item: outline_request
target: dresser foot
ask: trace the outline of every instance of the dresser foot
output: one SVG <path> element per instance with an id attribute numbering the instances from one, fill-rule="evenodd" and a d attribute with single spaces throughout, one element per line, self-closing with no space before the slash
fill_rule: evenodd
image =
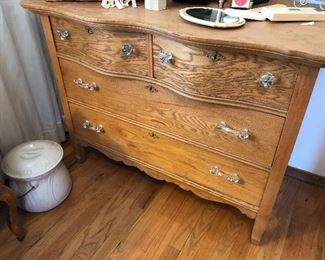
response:
<path id="1" fill-rule="evenodd" d="M 259 245 L 263 236 L 264 233 L 267 227 L 268 223 L 268 221 L 263 220 L 259 218 L 256 218 L 254 224 L 253 229 L 251 235 L 251 242 L 256 245 Z"/>
<path id="2" fill-rule="evenodd" d="M 254 237 L 252 233 L 251 238 L 251 243 L 255 245 L 260 245 L 261 239 L 261 237 Z"/>
<path id="3" fill-rule="evenodd" d="M 24 228 L 20 227 L 15 223 L 9 223 L 11 224 L 7 224 L 9 225 L 9 229 L 15 234 L 18 241 L 23 241 L 25 237 L 27 232 L 26 231 Z"/>
<path id="4" fill-rule="evenodd" d="M 3 185 L 1 185 L 0 190 L 0 202 L 1 202 L 5 203 L 8 209 L 7 214 L 7 223 L 9 228 L 16 236 L 17 240 L 22 241 L 24 238 L 26 234 L 26 230 L 18 225 L 17 222 L 17 213 L 16 198 L 14 192 L 9 188 Z"/>
<path id="5" fill-rule="evenodd" d="M 80 144 L 75 144 L 75 156 L 78 161 L 78 162 L 82 163 L 86 160 L 87 156 L 86 150 L 85 147 Z"/>

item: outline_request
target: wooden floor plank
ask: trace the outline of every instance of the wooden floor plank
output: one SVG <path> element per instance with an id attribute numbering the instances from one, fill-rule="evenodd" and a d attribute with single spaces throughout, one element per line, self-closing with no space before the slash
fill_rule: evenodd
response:
<path id="1" fill-rule="evenodd" d="M 317 245 L 317 249 L 315 257 L 316 260 L 324 260 L 325 258 L 325 221 L 323 220 L 321 220 L 319 234 Z"/>
<path id="2" fill-rule="evenodd" d="M 166 219 L 167 223 L 161 225 L 161 231 L 157 230 L 155 232 L 155 236 L 150 236 L 150 234 L 146 234 L 149 240 L 151 240 L 146 251 L 145 255 L 145 259 L 166 259 L 168 256 L 168 259 L 176 259 L 179 254 L 181 249 L 190 235 L 191 231 L 201 215 L 204 209 L 201 204 L 202 200 L 196 197 L 190 193 L 186 193 L 176 188 L 175 191 L 180 194 L 184 195 L 184 200 L 179 201 L 177 210 L 172 214 L 168 215 Z M 171 208 L 174 203 L 174 196 L 171 196 L 171 200 L 167 200 L 166 207 Z M 162 232 L 165 235 L 161 236 Z M 141 243 L 142 239 L 138 242 Z"/>
<path id="3" fill-rule="evenodd" d="M 166 235 L 169 226 L 176 217 L 178 212 L 181 208 L 183 203 L 187 199 L 184 193 L 180 192 L 174 185 L 167 185 L 162 188 L 161 192 L 156 195 L 158 195 L 152 202 L 148 209 L 140 219 L 134 225 L 125 241 L 122 241 L 117 248 L 113 251 L 111 255 L 107 256 L 107 259 L 148 259 L 147 256 L 159 243 Z M 173 203 L 175 197 L 178 203 Z"/>
<path id="4" fill-rule="evenodd" d="M 106 200 L 106 204 L 103 205 L 97 202 L 95 205 L 94 211 L 90 206 L 86 212 L 91 215 L 86 218 L 82 217 L 68 229 L 65 231 L 70 235 L 62 234 L 55 242 L 57 248 L 48 247 L 40 256 L 43 259 L 50 259 L 60 257 L 68 259 L 74 255 L 83 259 L 88 259 L 97 249 L 105 238 L 110 228 L 110 226 L 116 224 L 114 221 L 119 218 L 119 214 L 129 214 L 126 209 L 128 209 L 133 202 L 133 198 L 138 190 L 136 184 L 142 181 L 140 175 L 133 175 L 127 174 L 123 171 L 119 171 L 115 173 L 119 175 L 119 181 L 121 181 L 121 175 L 125 175 L 122 186 L 115 190 L 111 188 L 112 196 L 111 197 L 103 192 L 104 197 L 102 199 Z M 70 244 L 76 241 L 82 242 L 74 253 L 71 249 Z M 75 228 L 77 231 L 74 236 L 70 237 Z M 86 220 L 84 226 L 82 220 Z M 100 195 L 97 200 L 101 199 Z M 131 196 L 132 200 L 128 197 Z"/>
<path id="5" fill-rule="evenodd" d="M 321 226 L 325 221 L 325 204 L 324 191 L 322 188 L 301 183 L 300 186 L 295 203 L 292 216 L 286 238 L 284 249 L 282 253 L 282 258 L 304 259 L 308 259 L 312 256 L 316 254 L 319 249 L 318 246 L 318 240 L 321 240 L 320 236 L 324 236 L 324 230 L 322 230 Z"/>
<path id="6" fill-rule="evenodd" d="M 264 259 L 308 259 L 325 260 L 325 192 L 323 188 L 304 183 L 296 179 L 286 177 L 280 191 L 268 229 L 260 247 L 250 244 L 250 234 L 253 222 L 233 207 L 204 200 L 171 184 L 152 179 L 136 169 L 109 160 L 99 153 L 90 152 L 86 163 L 73 165 L 70 170 L 73 178 L 73 189 L 66 201 L 51 211 L 37 214 L 25 213 L 19 214 L 28 233 L 23 242 L 19 243 L 5 225 L 0 225 L 0 259 L 114 259 L 119 260 L 148 259 L 152 260 L 159 259 L 167 260 L 180 259 L 235 259 Z"/>
<path id="7" fill-rule="evenodd" d="M 27 218 L 24 225 L 28 231 L 26 238 L 22 243 L 18 242 L 11 234 L 7 232 L 7 238 L 6 247 L 0 251 L 2 258 L 11 259 L 12 254 L 20 258 L 26 255 L 33 254 L 36 248 L 44 249 L 40 245 L 53 242 L 50 231 L 51 229 L 59 234 L 64 231 L 63 226 L 58 226 L 60 222 L 68 223 L 72 221 L 72 217 L 81 212 L 87 206 L 87 202 L 94 201 L 93 191 L 100 193 L 102 192 L 98 188 L 98 184 L 103 183 L 102 179 L 106 177 L 108 179 L 112 176 L 104 173 L 108 171 L 113 171 L 113 165 L 108 164 L 108 161 L 94 154 L 89 156 L 88 163 L 76 169 L 72 174 L 74 184 L 71 193 L 65 202 L 58 207 L 50 211 L 42 213 L 26 213 Z M 84 199 L 88 196 L 88 200 Z M 53 227 L 57 225 L 57 229 Z"/>
<path id="8" fill-rule="evenodd" d="M 70 259 L 70 255 L 75 257 L 79 257 L 83 259 L 89 259 L 104 245 L 105 253 L 116 247 L 121 239 L 126 236 L 133 223 L 138 219 L 145 210 L 147 202 L 156 193 L 160 186 L 161 185 L 155 185 L 153 180 L 148 177 L 144 178 L 141 174 L 133 174 L 128 170 L 129 179 L 120 192 L 115 195 L 111 202 L 104 205 L 100 211 L 96 215 L 96 219 L 85 228 L 79 234 L 72 243 L 75 241 L 81 241 L 80 245 L 74 253 L 69 246 L 66 246 L 66 254 L 64 254 L 65 259 Z"/>
<path id="9" fill-rule="evenodd" d="M 190 193 L 187 193 L 187 198 L 184 202 L 181 209 L 177 213 L 177 215 L 167 228 L 167 232 L 164 238 L 154 250 L 151 250 L 151 254 L 147 256 L 152 258 L 150 259 L 177 259 L 184 245 L 188 239 L 193 229 L 203 213 L 205 209 L 202 205 L 202 200 Z"/>
<path id="10" fill-rule="evenodd" d="M 80 203 L 70 204 L 70 208 L 67 210 L 67 214 L 60 218 L 47 230 L 46 235 L 39 240 L 37 244 L 32 247 L 33 248 L 24 254 L 23 259 L 35 259 L 42 256 L 43 250 L 47 251 L 49 249 L 53 252 L 53 256 L 55 256 L 56 251 L 62 249 L 66 242 L 73 238 L 74 234 L 90 222 L 95 220 L 97 211 L 102 207 L 101 201 L 106 201 L 113 197 L 115 193 L 119 192 L 122 187 L 122 181 L 126 181 L 129 175 L 121 175 L 119 171 L 114 171 L 110 168 L 106 168 L 110 164 L 99 165 L 101 164 L 93 165 L 92 172 L 103 172 L 95 179 L 90 178 L 89 182 L 89 186 L 83 193 L 79 193 L 79 197 Z M 105 183 L 108 181 L 113 184 L 110 189 L 105 189 Z M 52 245 L 58 245 L 55 247 Z"/>
<path id="11" fill-rule="evenodd" d="M 268 228 L 263 237 L 262 245 L 258 246 L 250 245 L 247 252 L 245 260 L 259 259 L 280 260 L 282 257 L 282 251 L 284 247 L 285 240 L 290 222 L 293 209 L 299 188 L 300 182 L 292 178 L 288 178 L 283 181 L 282 188 L 278 195 L 277 202 L 273 210 L 273 214 L 269 222 Z"/>

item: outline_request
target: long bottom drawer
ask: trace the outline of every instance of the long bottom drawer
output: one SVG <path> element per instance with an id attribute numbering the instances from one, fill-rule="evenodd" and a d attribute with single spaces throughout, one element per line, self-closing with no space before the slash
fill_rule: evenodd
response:
<path id="1" fill-rule="evenodd" d="M 139 126 L 118 119 L 111 115 L 107 115 L 91 109 L 83 107 L 70 103 L 70 107 L 76 137 L 89 143 L 95 143 L 103 145 L 119 153 L 143 162 L 152 165 L 181 178 L 188 183 L 199 184 L 205 189 L 207 188 L 237 200 L 242 201 L 255 206 L 259 206 L 268 177 L 268 173 L 234 160 L 229 159 L 219 155 L 169 137 L 160 134 Z"/>

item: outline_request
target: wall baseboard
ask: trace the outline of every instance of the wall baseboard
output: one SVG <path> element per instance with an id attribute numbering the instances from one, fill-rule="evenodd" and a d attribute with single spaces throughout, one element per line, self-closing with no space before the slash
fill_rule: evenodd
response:
<path id="1" fill-rule="evenodd" d="M 291 177 L 310 184 L 324 188 L 325 188 L 325 177 L 318 175 L 305 171 L 289 166 L 288 167 L 286 172 L 286 176 Z"/>

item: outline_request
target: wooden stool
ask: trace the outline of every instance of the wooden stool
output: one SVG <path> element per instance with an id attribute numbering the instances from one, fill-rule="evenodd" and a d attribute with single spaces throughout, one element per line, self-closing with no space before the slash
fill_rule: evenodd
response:
<path id="1" fill-rule="evenodd" d="M 6 204 L 8 209 L 7 214 L 7 221 L 9 229 L 14 233 L 19 241 L 23 240 L 26 234 L 26 230 L 23 228 L 18 226 L 16 221 L 17 213 L 16 198 L 14 192 L 9 188 L 2 184 L 0 184 L 0 203 L 4 203 Z"/>

